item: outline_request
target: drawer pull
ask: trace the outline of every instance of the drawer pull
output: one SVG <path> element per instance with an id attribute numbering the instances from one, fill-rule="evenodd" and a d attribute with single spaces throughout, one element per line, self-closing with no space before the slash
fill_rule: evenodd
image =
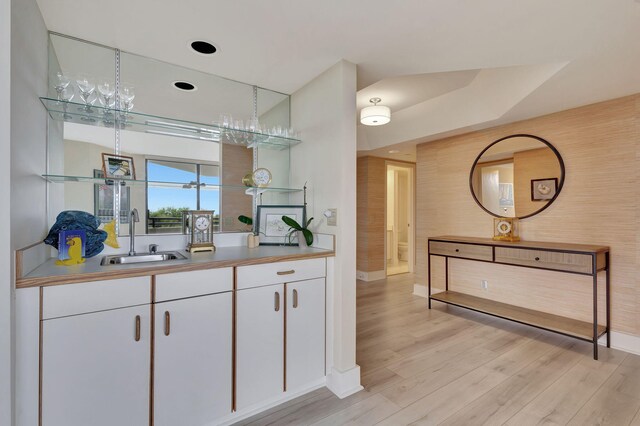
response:
<path id="1" fill-rule="evenodd" d="M 459 249 L 455 249 L 455 252 L 459 252 L 460 250 Z"/>
<path id="2" fill-rule="evenodd" d="M 279 292 L 275 292 L 274 295 L 274 309 L 277 313 L 280 309 L 280 297 Z"/>
<path id="3" fill-rule="evenodd" d="M 140 315 L 136 315 L 135 320 L 135 340 L 136 342 L 140 341 L 141 337 L 141 319 Z"/>
<path id="4" fill-rule="evenodd" d="M 541 259 L 539 257 L 535 257 L 535 260 L 538 261 Z"/>
<path id="5" fill-rule="evenodd" d="M 297 308 L 298 306 L 298 292 L 295 288 L 293 291 L 293 308 Z"/>
<path id="6" fill-rule="evenodd" d="M 164 332 L 165 336 L 169 336 L 170 334 L 170 313 L 167 311 L 165 311 L 165 328 Z"/>
<path id="7" fill-rule="evenodd" d="M 289 270 L 287 271 L 279 271 L 278 270 L 277 275 L 283 276 L 281 275 L 290 275 L 295 273 L 295 270 Z"/>

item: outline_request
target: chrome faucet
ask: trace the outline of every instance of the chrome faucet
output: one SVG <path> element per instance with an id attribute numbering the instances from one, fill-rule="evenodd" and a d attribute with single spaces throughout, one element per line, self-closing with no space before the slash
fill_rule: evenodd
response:
<path id="1" fill-rule="evenodd" d="M 136 208 L 130 211 L 129 224 L 129 229 L 130 245 L 129 256 L 136 256 L 135 247 L 135 222 L 139 222 L 139 216 L 138 212 Z"/>

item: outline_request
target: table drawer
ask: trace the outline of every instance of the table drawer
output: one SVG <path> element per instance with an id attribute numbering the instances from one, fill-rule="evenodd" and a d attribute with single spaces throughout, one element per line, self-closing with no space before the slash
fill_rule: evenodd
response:
<path id="1" fill-rule="evenodd" d="M 592 256 L 587 254 L 581 254 L 540 250 L 521 249 L 501 247 L 496 247 L 495 252 L 495 261 L 501 263 L 557 270 L 590 274 L 592 273 Z"/>
<path id="2" fill-rule="evenodd" d="M 324 258 L 316 259 L 280 262 L 238 267 L 237 270 L 237 289 L 242 289 L 262 286 L 280 283 L 291 282 L 317 278 L 325 277 L 326 273 L 326 262 Z"/>
<path id="3" fill-rule="evenodd" d="M 483 245 L 468 244 L 434 241 L 430 241 L 429 246 L 430 254 L 434 254 L 441 255 L 478 260 L 491 261 L 493 260 L 492 247 Z"/>

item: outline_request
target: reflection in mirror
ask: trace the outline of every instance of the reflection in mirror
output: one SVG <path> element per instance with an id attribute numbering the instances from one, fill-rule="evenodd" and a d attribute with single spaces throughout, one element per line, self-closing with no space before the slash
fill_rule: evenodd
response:
<path id="1" fill-rule="evenodd" d="M 74 117 L 61 119 L 62 111 L 50 121 L 48 144 L 49 162 L 47 174 L 63 176 L 62 183 L 50 185 L 49 209 L 51 224 L 61 210 L 83 210 L 97 215 L 103 223 L 113 220 L 116 209 L 120 235 L 128 235 L 129 210 L 137 208 L 141 224 L 136 227 L 136 234 L 182 233 L 181 211 L 185 209 L 214 210 L 215 231 L 222 232 L 251 230 L 236 219 L 240 215 L 253 216 L 253 193 L 245 193 L 242 177 L 259 167 L 267 167 L 273 174 L 272 187 L 288 188 L 289 184 L 289 147 L 265 148 L 262 144 L 256 147 L 220 141 L 220 135 L 210 131 L 205 135 L 181 127 L 174 120 L 181 120 L 192 129 L 217 125 L 222 116 L 233 117 L 234 122 L 247 122 L 256 113 L 263 132 L 289 127 L 290 99 L 287 95 L 229 80 L 213 75 L 123 52 L 120 57 L 120 89 L 130 88 L 129 97 L 121 96 L 120 109 L 131 113 L 120 113 L 126 123 L 116 132 L 114 120 L 115 97 L 109 85 L 105 85 L 99 90 L 100 83 L 114 83 L 115 50 L 110 48 L 51 33 L 49 59 L 49 95 L 55 105 L 59 95 L 59 73 L 71 81 L 61 97 L 78 105 L 57 102 L 57 108 L 73 108 Z M 103 178 L 101 153 L 113 153 L 117 149 L 120 154 L 133 158 L 136 181 L 121 186 Z M 271 192 L 259 195 L 258 203 L 289 204 L 289 194 Z M 176 89 L 173 84 L 178 79 L 194 84 L 196 90 L 188 92 Z M 94 85 L 93 94 L 87 97 L 77 81 L 82 77 Z"/>
<path id="2" fill-rule="evenodd" d="M 470 186 L 473 197 L 484 210 L 495 216 L 524 218 L 539 213 L 555 200 L 562 187 L 564 179 L 564 164 L 557 150 L 549 143 L 543 139 L 532 135 L 513 135 L 498 140 L 487 147 L 476 159 L 470 174 Z"/>

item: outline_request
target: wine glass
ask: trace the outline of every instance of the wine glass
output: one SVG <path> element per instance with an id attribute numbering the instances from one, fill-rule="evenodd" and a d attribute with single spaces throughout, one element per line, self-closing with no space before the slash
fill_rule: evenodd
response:
<path id="1" fill-rule="evenodd" d="M 120 96 L 122 108 L 126 113 L 132 110 L 133 106 L 132 102 L 135 97 L 135 93 L 134 86 L 130 85 L 123 85 L 120 91 Z"/>
<path id="2" fill-rule="evenodd" d="M 73 118 L 72 116 L 67 113 L 68 104 L 67 103 L 69 102 L 74 98 L 75 94 L 73 87 L 68 87 L 64 89 L 58 95 L 60 100 L 64 101 L 62 105 L 63 107 L 64 114 L 63 115 L 63 119 L 66 120 Z"/>
<path id="3" fill-rule="evenodd" d="M 80 75 L 76 80 L 77 87 L 80 92 L 80 96 L 85 104 L 84 110 L 87 112 L 91 111 L 89 103 L 89 99 L 94 92 L 96 87 L 95 83 L 92 82 L 89 76 L 84 75 Z"/>
<path id="4" fill-rule="evenodd" d="M 61 72 L 57 72 L 55 82 L 55 88 L 57 95 L 58 102 L 62 101 L 62 92 L 68 87 L 70 83 L 70 79 Z"/>
<path id="5" fill-rule="evenodd" d="M 99 82 L 97 87 L 100 95 L 100 101 L 103 106 L 108 110 L 112 102 L 111 101 L 115 94 L 115 85 L 111 82 L 107 80 L 103 80 Z"/>

